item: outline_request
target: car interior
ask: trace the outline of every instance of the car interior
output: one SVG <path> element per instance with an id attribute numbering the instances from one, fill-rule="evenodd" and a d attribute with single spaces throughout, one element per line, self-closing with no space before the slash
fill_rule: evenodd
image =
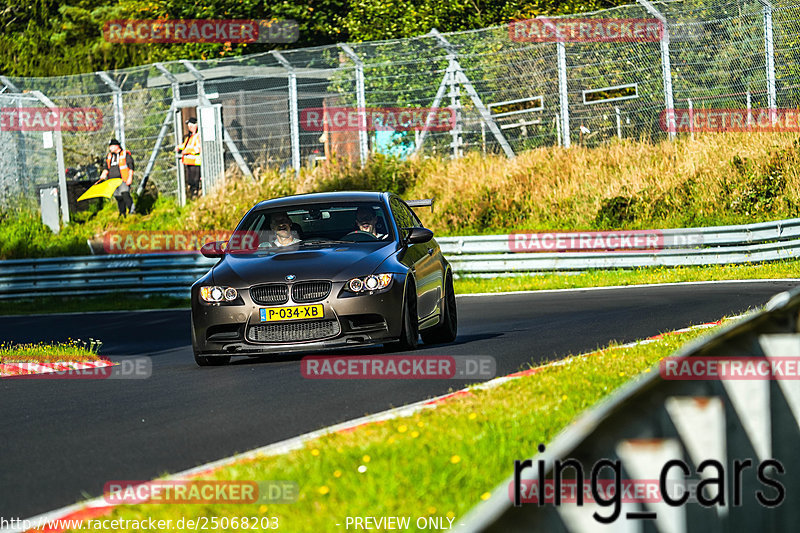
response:
<path id="1" fill-rule="evenodd" d="M 291 229 L 293 237 L 305 241 L 314 239 L 360 242 L 368 242 L 376 240 L 363 232 L 359 231 L 356 222 L 356 212 L 358 208 L 366 205 L 374 210 L 377 219 L 376 226 L 376 233 L 387 236 L 383 240 L 388 240 L 390 232 L 383 208 L 377 204 L 366 204 L 361 203 L 339 205 L 306 207 L 284 211 L 274 209 L 252 213 L 250 219 L 242 224 L 238 231 L 254 232 L 258 236 L 259 248 L 268 248 L 277 236 L 270 226 L 271 216 L 286 212 L 291 220 Z"/>

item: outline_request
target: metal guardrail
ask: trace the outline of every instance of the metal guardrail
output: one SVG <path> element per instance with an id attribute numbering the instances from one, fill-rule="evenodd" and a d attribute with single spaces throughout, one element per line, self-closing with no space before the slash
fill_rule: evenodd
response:
<path id="1" fill-rule="evenodd" d="M 543 272 L 558 272 L 664 266 L 690 266 L 753 263 L 800 258 L 800 218 L 737 226 L 658 230 L 663 242 L 663 250 L 587 252 L 523 253 L 511 252 L 510 241 L 515 235 L 494 235 L 436 238 L 451 264 L 457 276 L 489 276 Z M 188 297 L 188 287 L 217 261 L 197 254 L 177 254 L 147 254 L 90 256 L 0 261 L 0 299 L 25 298 L 47 295 L 79 296 L 123 291 L 131 293 Z"/>
<path id="2" fill-rule="evenodd" d="M 800 218 L 744 225 L 657 230 L 661 237 L 660 250 L 649 251 L 522 253 L 509 251 L 515 234 L 436 238 L 458 275 L 486 275 L 509 272 L 516 273 L 671 266 L 696 266 L 763 262 L 797 258 L 800 254 Z"/>
<path id="3" fill-rule="evenodd" d="M 180 253 L 176 254 L 148 254 L 89 256 L 12 260 L 0 261 L 0 299 L 26 298 L 42 296 L 75 296 L 94 295 L 124 292 L 144 295 L 154 295 L 188 297 L 191 284 L 210 269 L 217 260 L 206 258 L 199 254 Z"/>
<path id="4" fill-rule="evenodd" d="M 668 249 L 683 249 L 695 246 L 741 246 L 767 242 L 800 239 L 800 218 L 740 225 L 655 230 L 663 236 L 663 248 Z M 509 251 L 509 235 L 483 235 L 481 236 L 447 237 L 436 238 L 444 253 L 454 255 L 469 254 L 504 253 Z"/>
<path id="5" fill-rule="evenodd" d="M 597 460 L 606 459 L 620 464 L 621 479 L 657 481 L 671 460 L 684 462 L 689 470 L 685 475 L 679 467 L 668 468 L 670 495 L 673 500 L 702 479 L 721 478 L 719 485 L 709 483 L 706 498 L 724 495 L 724 503 L 704 506 L 695 501 L 696 487 L 688 502 L 672 506 L 661 496 L 646 502 L 622 502 L 617 520 L 603 525 L 592 514 L 610 518 L 614 508 L 585 501 L 581 507 L 575 502 L 513 505 L 514 474 L 496 488 L 487 501 L 478 505 L 461 520 L 458 533 L 483 531 L 587 533 L 597 531 L 656 531 L 668 533 L 780 531 L 796 531 L 800 520 L 800 508 L 796 504 L 800 489 L 800 455 L 796 452 L 800 436 L 800 381 L 794 379 L 673 380 L 664 378 L 657 367 L 579 418 L 547 445 L 543 453 L 531 457 L 532 467 L 520 470 L 520 486 L 539 486 L 539 480 L 553 477 L 555 461 L 576 460 L 584 467 L 586 481 Z M 707 340 L 698 340 L 671 356 L 692 363 L 711 356 L 731 363 L 744 357 L 788 365 L 800 361 L 800 289 L 775 296 L 762 311 L 750 315 L 724 328 Z M 764 482 L 758 469 L 765 465 L 763 475 L 783 485 L 783 495 Z M 725 468 L 723 478 L 716 467 L 700 468 L 704 461 L 717 461 Z M 768 507 L 756 501 L 759 494 L 778 505 Z M 734 464 L 748 460 L 752 462 L 737 475 Z M 779 460 L 784 472 L 768 464 L 770 460 Z M 561 471 L 569 478 L 575 472 L 571 467 Z M 614 478 L 613 471 L 606 469 L 602 478 Z M 514 472 L 515 464 L 508 464 L 509 472 Z M 538 472 L 541 460 L 544 474 Z"/>

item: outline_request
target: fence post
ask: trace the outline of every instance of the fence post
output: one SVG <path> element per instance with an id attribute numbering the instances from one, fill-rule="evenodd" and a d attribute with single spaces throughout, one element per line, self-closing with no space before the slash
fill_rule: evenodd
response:
<path id="1" fill-rule="evenodd" d="M 176 117 L 176 105 L 180 100 L 180 86 L 176 77 L 159 62 L 153 64 L 165 77 L 171 84 L 173 100 L 170 109 L 172 119 L 174 139 L 177 145 L 179 141 L 179 134 L 183 131 L 178 129 L 182 127 Z M 185 179 L 180 156 L 175 155 L 178 204 L 182 207 L 186 205 L 185 183 Z M 155 148 L 151 155 L 152 161 L 158 156 Z M 163 125 L 167 124 L 166 117 Z M 144 186 L 143 181 L 139 185 Z"/>
<path id="2" fill-rule="evenodd" d="M 694 141 L 694 123 L 693 106 L 693 102 L 691 98 L 687 98 L 688 111 L 689 115 L 689 122 L 690 138 Z"/>
<path id="3" fill-rule="evenodd" d="M 751 92 L 748 90 L 746 93 L 746 97 L 747 119 L 747 126 L 749 130 L 753 120 L 752 111 L 752 103 Z"/>
<path id="4" fill-rule="evenodd" d="M 777 105 L 774 52 L 772 6 L 769 0 L 759 0 L 763 6 L 765 55 L 766 72 L 768 89 L 768 106 L 770 110 L 777 110 Z"/>
<path id="5" fill-rule="evenodd" d="M 25 178 L 28 174 L 26 158 L 26 154 L 27 150 L 25 137 L 22 131 L 16 132 L 17 146 L 17 160 L 19 161 L 18 176 Z M 0 75 L 0 81 L 10 92 L 15 94 L 14 98 L 15 104 L 17 108 L 22 108 L 22 101 L 20 96 L 22 92 L 18 87 L 5 76 Z M 20 187 L 25 190 L 27 194 L 32 194 L 33 191 L 30 185 L 30 180 L 25 180 L 25 184 Z"/>
<path id="6" fill-rule="evenodd" d="M 361 168 L 365 168 L 364 167 L 368 158 L 368 136 L 366 118 L 365 85 L 363 63 L 359 57 L 351 47 L 344 43 L 337 44 L 343 52 L 355 63 L 355 70 L 356 94 L 359 119 L 359 155 Z"/>
<path id="7" fill-rule="evenodd" d="M 566 55 L 564 40 L 559 39 L 557 42 L 557 64 L 558 76 L 560 133 L 559 144 L 565 148 L 569 148 L 571 144 L 570 133 L 568 96 L 567 78 Z M 559 30 L 550 19 L 544 17 L 543 22 L 550 28 L 554 35 L 559 35 Z"/>
<path id="8" fill-rule="evenodd" d="M 125 133 L 125 129 L 124 125 L 125 121 L 122 90 L 105 71 L 101 71 L 96 73 L 101 79 L 113 92 L 113 104 L 115 128 L 115 135 L 123 147 L 126 147 Z"/>
<path id="9" fill-rule="evenodd" d="M 56 150 L 60 203 L 62 223 L 66 226 L 69 222 L 69 201 L 66 180 L 65 164 L 63 153 L 63 143 L 61 128 L 53 130 L 54 144 Z M 40 91 L 35 90 L 30 93 L 51 110 L 58 108 L 51 100 Z"/>
<path id="10" fill-rule="evenodd" d="M 660 48 L 662 72 L 665 104 L 665 124 L 674 123 L 674 109 L 673 94 L 669 48 L 669 32 L 667 20 L 648 0 L 637 0 L 649 13 L 659 20 L 662 26 L 662 35 L 660 41 Z M 667 127 L 670 140 L 674 140 L 676 136 L 675 128 Z"/>
<path id="11" fill-rule="evenodd" d="M 292 165 L 295 171 L 296 178 L 300 176 L 300 149 L 299 132 L 298 99 L 296 73 L 294 68 L 280 52 L 274 51 L 269 51 L 276 59 L 288 72 L 289 108 Z"/>
<path id="12" fill-rule="evenodd" d="M 450 108 L 454 110 L 455 118 L 454 123 L 450 131 L 451 139 L 452 159 L 458 159 L 463 155 L 462 146 L 463 146 L 462 127 L 463 116 L 462 112 L 460 88 L 456 78 L 456 71 L 459 67 L 455 63 L 455 55 L 451 55 L 450 62 L 453 66 L 450 70 L 449 86 Z"/>
<path id="13" fill-rule="evenodd" d="M 557 56 L 559 95 L 560 118 L 562 139 L 561 143 L 564 148 L 569 148 L 571 144 L 570 133 L 568 96 L 565 46 L 563 41 L 557 42 Z"/>
<path id="14" fill-rule="evenodd" d="M 621 121 L 621 114 L 620 110 L 618 106 L 615 106 L 616 124 L 617 131 L 617 135 L 619 140 L 622 140 Z"/>
<path id="15" fill-rule="evenodd" d="M 449 41 L 439 32 L 434 28 L 427 34 L 436 38 L 440 44 L 448 53 L 447 57 L 449 62 L 448 72 L 453 76 L 453 82 L 463 87 L 473 104 L 481 115 L 481 119 L 489 129 L 508 158 L 514 158 L 515 154 L 504 135 L 480 97 L 469 79 L 464 73 L 462 67 L 458 61 L 456 52 Z M 436 108 L 442 96 L 448 78 L 446 73 L 440 86 L 432 107 Z M 421 146 L 421 141 L 417 146 L 417 151 Z M 426 128 L 423 131 L 423 140 Z"/>

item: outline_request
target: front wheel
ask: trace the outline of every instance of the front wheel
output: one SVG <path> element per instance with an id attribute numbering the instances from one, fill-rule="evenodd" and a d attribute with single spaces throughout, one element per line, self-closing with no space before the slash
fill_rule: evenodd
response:
<path id="1" fill-rule="evenodd" d="M 453 283 L 452 274 L 448 272 L 445 283 L 445 295 L 442 315 L 439 324 L 421 333 L 422 339 L 425 344 L 439 344 L 452 342 L 456 339 L 457 333 L 457 315 L 456 300 Z"/>
<path id="2" fill-rule="evenodd" d="M 419 342 L 419 324 L 417 314 L 417 307 L 416 290 L 413 284 L 410 283 L 406 290 L 407 292 L 403 307 L 402 316 L 402 327 L 398 343 L 393 343 L 390 347 L 405 351 L 415 350 L 418 346 Z"/>
<path id="3" fill-rule="evenodd" d="M 197 365 L 202 367 L 211 366 L 222 366 L 227 364 L 230 362 L 231 356 L 202 356 L 195 353 L 194 358 Z"/>

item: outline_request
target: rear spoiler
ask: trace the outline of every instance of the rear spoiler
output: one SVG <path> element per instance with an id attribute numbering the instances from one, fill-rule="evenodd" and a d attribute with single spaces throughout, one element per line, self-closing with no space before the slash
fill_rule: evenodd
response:
<path id="1" fill-rule="evenodd" d="M 421 207 L 430 207 L 433 213 L 433 209 L 434 199 L 430 198 L 428 199 L 412 200 L 406 201 L 407 205 L 412 208 Z"/>

